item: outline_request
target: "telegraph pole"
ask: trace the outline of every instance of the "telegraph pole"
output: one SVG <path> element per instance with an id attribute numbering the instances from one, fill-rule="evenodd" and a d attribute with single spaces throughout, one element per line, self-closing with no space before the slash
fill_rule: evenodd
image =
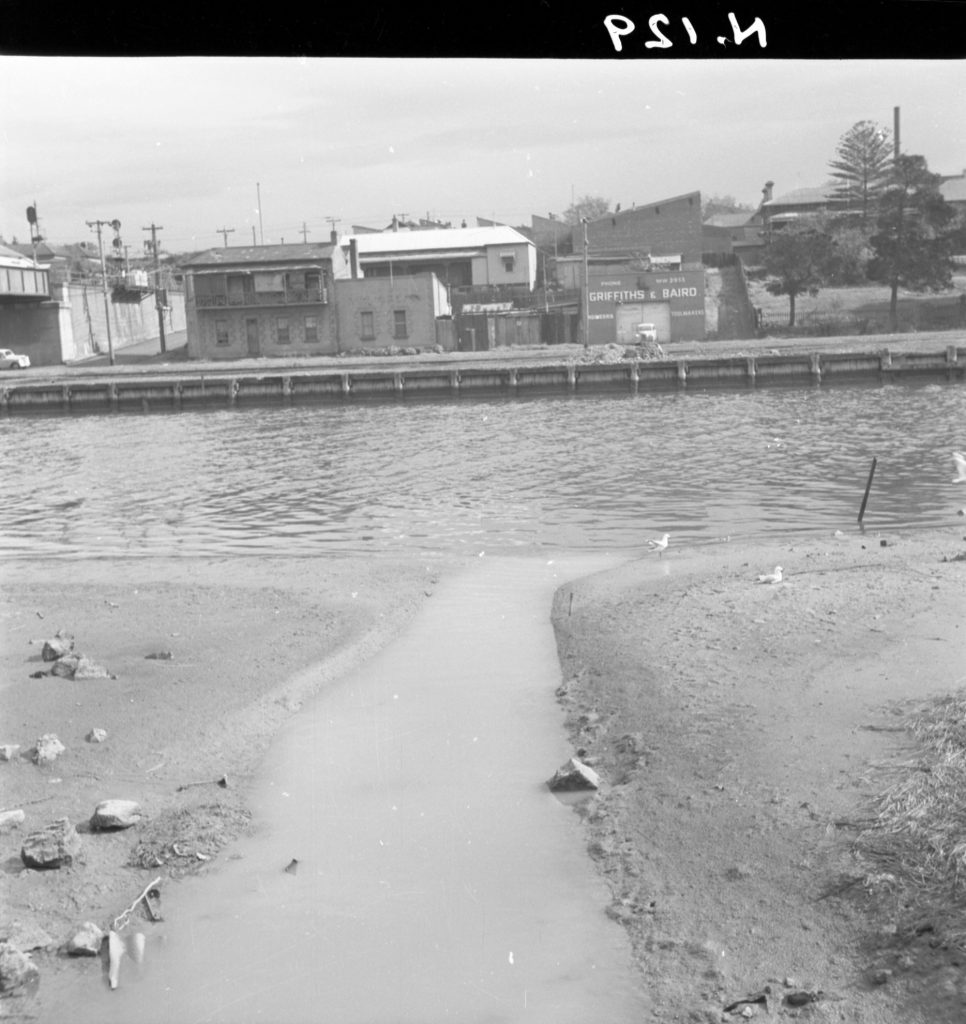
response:
<path id="1" fill-rule="evenodd" d="M 342 221 L 341 220 L 333 217 L 326 217 L 327 222 L 330 224 L 330 233 L 335 232 L 335 226 Z"/>
<path id="2" fill-rule="evenodd" d="M 589 345 L 589 264 L 588 245 L 587 218 L 581 218 L 583 229 L 583 276 L 584 280 L 583 313 L 584 345 L 586 349 Z"/>
<path id="3" fill-rule="evenodd" d="M 120 222 L 116 219 L 112 221 L 98 220 L 86 222 L 88 227 L 96 230 L 98 240 L 99 256 L 102 274 L 102 289 L 104 302 L 109 358 L 110 365 L 115 365 L 115 357 L 110 322 L 110 307 L 107 290 L 107 281 L 106 268 L 102 240 L 102 226 L 109 225 L 119 232 Z"/>
<path id="4" fill-rule="evenodd" d="M 159 254 L 159 248 L 157 240 L 157 231 L 164 230 L 162 226 L 155 225 L 153 221 L 149 227 L 143 227 L 142 231 L 151 231 L 151 247 L 154 257 L 156 281 L 155 286 L 155 298 L 159 329 L 160 352 L 166 354 L 166 343 L 164 327 L 164 302 L 162 297 L 161 280 L 161 272 Z"/>
<path id="5" fill-rule="evenodd" d="M 227 248 L 228 247 L 227 238 L 227 234 L 234 233 L 235 229 L 220 228 L 222 229 L 216 229 L 216 233 L 222 234 L 223 236 L 224 247 Z"/>
<path id="6" fill-rule="evenodd" d="M 261 203 L 260 196 L 260 183 L 256 182 L 258 214 L 259 220 L 259 244 L 264 244 Z"/>
<path id="7" fill-rule="evenodd" d="M 306 222 L 303 219 L 303 224 L 301 230 L 303 237 L 303 243 L 307 243 L 307 234 L 311 232 L 307 228 Z"/>

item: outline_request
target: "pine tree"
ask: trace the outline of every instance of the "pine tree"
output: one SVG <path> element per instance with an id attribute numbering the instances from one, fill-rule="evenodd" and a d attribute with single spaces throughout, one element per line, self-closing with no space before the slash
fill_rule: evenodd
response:
<path id="1" fill-rule="evenodd" d="M 834 194 L 847 202 L 850 208 L 860 208 L 863 226 L 874 211 L 874 205 L 883 192 L 891 169 L 893 153 L 892 143 L 889 131 L 872 121 L 859 121 L 840 138 L 836 152 L 838 158 L 830 162 L 831 175 L 838 183 Z"/>
<path id="2" fill-rule="evenodd" d="M 889 285 L 891 290 L 890 307 L 890 325 L 893 332 L 897 330 L 897 296 L 900 287 L 915 291 L 939 291 L 951 286 L 952 272 L 951 256 L 955 211 L 944 199 L 939 189 L 942 177 L 930 172 L 924 157 L 917 155 L 901 155 L 894 165 L 887 187 L 880 200 L 876 232 L 869 241 L 875 254 L 867 270 L 869 278 Z"/>

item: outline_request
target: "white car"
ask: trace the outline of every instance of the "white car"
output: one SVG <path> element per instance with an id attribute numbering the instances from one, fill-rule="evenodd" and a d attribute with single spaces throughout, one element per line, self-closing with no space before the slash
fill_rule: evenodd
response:
<path id="1" fill-rule="evenodd" d="M 655 324 L 651 323 L 641 323 L 637 325 L 635 332 L 637 344 L 641 344 L 647 342 L 657 343 L 657 329 Z"/>
<path id="2" fill-rule="evenodd" d="M 30 360 L 28 356 L 15 353 L 11 350 L 7 349 L 0 349 L 0 369 L 21 369 L 30 367 Z"/>

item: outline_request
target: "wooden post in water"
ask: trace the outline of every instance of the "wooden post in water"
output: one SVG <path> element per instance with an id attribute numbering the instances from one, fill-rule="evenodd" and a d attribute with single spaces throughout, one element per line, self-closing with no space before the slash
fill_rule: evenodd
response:
<path id="1" fill-rule="evenodd" d="M 858 515 L 858 523 L 862 524 L 862 521 L 870 491 L 877 462 L 877 458 L 873 457 L 869 475 Z"/>

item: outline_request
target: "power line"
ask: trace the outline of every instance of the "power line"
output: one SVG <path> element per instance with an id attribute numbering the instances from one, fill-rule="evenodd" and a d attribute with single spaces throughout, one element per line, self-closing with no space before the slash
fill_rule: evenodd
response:
<path id="1" fill-rule="evenodd" d="M 227 234 L 234 233 L 235 229 L 219 228 L 221 229 L 216 229 L 216 233 L 223 234 L 224 246 L 226 249 L 228 246 L 227 238 Z"/>

